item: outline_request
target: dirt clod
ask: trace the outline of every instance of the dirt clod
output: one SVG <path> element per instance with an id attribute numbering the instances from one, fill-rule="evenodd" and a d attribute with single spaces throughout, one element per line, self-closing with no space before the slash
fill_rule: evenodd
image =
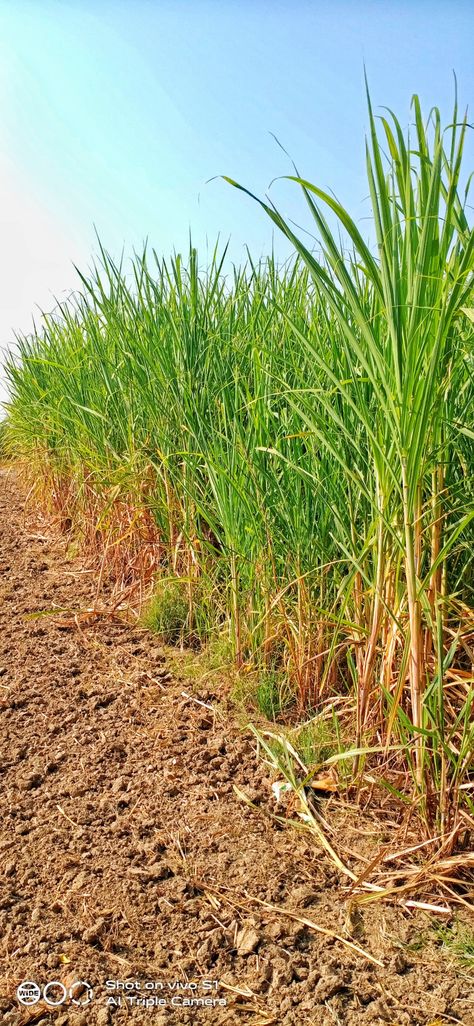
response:
<path id="1" fill-rule="evenodd" d="M 259 935 L 251 926 L 247 926 L 244 924 L 241 930 L 238 931 L 236 942 L 236 947 L 238 955 L 248 955 L 255 951 L 259 944 L 261 939 Z"/>

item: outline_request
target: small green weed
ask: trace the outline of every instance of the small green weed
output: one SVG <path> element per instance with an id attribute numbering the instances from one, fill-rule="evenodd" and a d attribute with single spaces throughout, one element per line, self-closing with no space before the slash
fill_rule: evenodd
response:
<path id="1" fill-rule="evenodd" d="M 438 937 L 442 944 L 443 948 L 448 954 L 453 956 L 458 963 L 473 970 L 474 968 L 474 932 L 463 925 L 456 925 L 453 927 L 441 926 L 437 926 L 436 931 Z"/>
<path id="2" fill-rule="evenodd" d="M 189 611 L 188 599 L 186 592 L 186 582 L 179 578 L 160 581 L 155 592 L 142 616 L 143 625 L 158 635 L 165 644 L 173 645 L 183 640 L 188 625 Z"/>
<path id="3" fill-rule="evenodd" d="M 332 724 L 319 717 L 305 723 L 291 732 L 291 742 L 306 767 L 322 763 L 336 753 L 338 749 L 337 740 L 332 729 Z"/>
<path id="4" fill-rule="evenodd" d="M 255 693 L 255 702 L 261 712 L 270 720 L 274 720 L 292 703 L 293 697 L 286 677 L 283 673 L 276 671 L 266 671 L 260 673 Z"/>

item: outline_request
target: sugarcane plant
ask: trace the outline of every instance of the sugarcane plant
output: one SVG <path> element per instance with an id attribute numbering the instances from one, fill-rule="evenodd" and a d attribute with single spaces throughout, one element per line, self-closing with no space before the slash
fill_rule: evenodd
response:
<path id="1" fill-rule="evenodd" d="M 296 173 L 288 177 L 300 187 L 317 230 L 319 253 L 311 251 L 270 199 L 257 201 L 298 252 L 328 310 L 332 325 L 330 349 L 292 320 L 290 311 L 285 311 L 303 352 L 310 354 L 325 388 L 293 392 L 290 402 L 309 431 L 336 462 L 349 495 L 360 491 L 371 510 L 362 533 L 348 530 L 344 548 L 351 567 L 344 602 L 365 645 L 356 648 L 357 748 L 374 728 L 383 731 L 387 747 L 396 728 L 404 740 L 408 764 L 426 822 L 439 830 L 446 844 L 453 844 L 465 824 L 458 819 L 460 777 L 468 791 L 473 754 L 472 686 L 474 621 L 467 596 L 472 593 L 472 459 L 466 459 L 465 438 L 471 438 L 473 349 L 472 314 L 474 234 L 467 215 L 469 180 L 462 180 L 464 143 L 469 124 L 454 105 L 452 120 L 443 131 L 439 109 L 433 108 L 425 125 L 418 97 L 413 98 L 414 128 L 405 136 L 399 121 L 391 111 L 376 119 L 367 90 L 369 125 L 366 158 L 375 244 L 372 248 L 346 210 L 335 198 Z M 462 551 L 464 579 L 458 575 Z"/>

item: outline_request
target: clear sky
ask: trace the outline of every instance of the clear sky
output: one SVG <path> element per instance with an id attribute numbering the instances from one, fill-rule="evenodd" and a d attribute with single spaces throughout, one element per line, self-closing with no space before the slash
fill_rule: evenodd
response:
<path id="1" fill-rule="evenodd" d="M 457 74 L 462 105 L 472 102 L 474 18 L 472 3 L 457 0 L 189 0 L 0 0 L 0 348 L 10 343 L 13 329 L 28 330 L 37 305 L 48 309 L 77 283 L 72 262 L 86 268 L 95 248 L 94 225 L 112 253 L 140 246 L 146 237 L 161 254 L 187 247 L 189 229 L 205 263 L 206 245 L 231 236 L 232 258 L 242 260 L 246 243 L 257 257 L 272 246 L 272 226 L 258 206 L 214 177 L 225 172 L 262 195 L 274 177 L 292 170 L 270 133 L 276 135 L 308 179 L 332 189 L 358 218 L 367 214 L 363 135 L 367 126 L 363 74 L 365 60 L 374 105 L 390 105 L 408 126 L 411 94 L 418 91 L 426 108 L 438 104 L 448 118 L 453 96 L 453 68 Z M 284 212 L 305 224 L 305 214 L 295 186 L 275 182 L 270 193 Z M 474 167 L 472 139 L 469 144 L 470 166 Z M 278 254 L 288 251 L 275 239 Z"/>

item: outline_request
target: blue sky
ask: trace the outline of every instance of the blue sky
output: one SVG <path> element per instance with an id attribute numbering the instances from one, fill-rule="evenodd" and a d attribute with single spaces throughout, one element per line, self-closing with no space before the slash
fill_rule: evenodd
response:
<path id="1" fill-rule="evenodd" d="M 364 134 L 367 123 L 363 79 L 365 60 L 374 104 L 388 104 L 408 125 L 412 92 L 418 91 L 426 108 L 437 103 L 448 117 L 453 95 L 452 69 L 456 70 L 462 104 L 472 101 L 474 17 L 469 2 L 424 0 L 334 0 L 330 2 L 294 0 L 174 0 L 0 0 L 0 217 L 2 260 L 0 320 L 0 346 L 7 344 L 13 328 L 28 329 L 36 303 L 48 308 L 76 282 L 72 261 L 86 267 L 94 247 L 94 225 L 111 251 L 140 246 L 146 236 L 160 253 L 187 247 L 189 228 L 205 260 L 206 243 L 231 236 L 232 258 L 241 260 L 246 242 L 257 256 L 272 245 L 272 226 L 252 202 L 212 176 L 227 173 L 262 195 L 274 177 L 291 171 L 288 160 L 270 135 L 272 131 L 291 154 L 305 177 L 330 188 L 361 219 L 368 213 L 364 167 Z M 304 223 L 305 212 L 294 186 L 276 182 L 271 193 L 284 212 Z M 286 253 L 284 245 L 276 240 L 277 252 Z M 474 144 L 468 143 L 471 167 Z"/>

